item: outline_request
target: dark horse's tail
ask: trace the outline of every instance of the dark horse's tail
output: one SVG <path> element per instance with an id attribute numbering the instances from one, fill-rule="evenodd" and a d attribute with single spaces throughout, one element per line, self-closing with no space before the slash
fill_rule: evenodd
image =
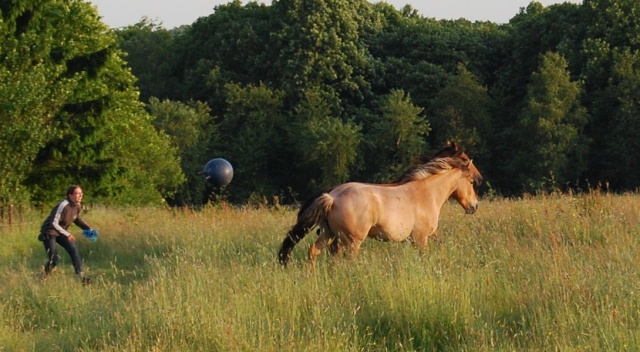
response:
<path id="1" fill-rule="evenodd" d="M 329 190 L 316 193 L 302 204 L 297 216 L 297 221 L 287 234 L 279 250 L 278 257 L 280 264 L 286 266 L 290 258 L 290 254 L 297 243 L 305 237 L 307 233 L 320 224 L 332 206 L 333 198 L 328 194 Z"/>

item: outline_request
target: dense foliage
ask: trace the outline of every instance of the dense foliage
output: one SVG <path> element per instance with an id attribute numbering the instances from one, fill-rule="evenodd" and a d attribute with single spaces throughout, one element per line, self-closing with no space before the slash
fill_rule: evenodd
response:
<path id="1" fill-rule="evenodd" d="M 211 157 L 226 157 L 241 170 L 227 191 L 239 201 L 251 194 L 296 196 L 351 179 L 376 182 L 391 180 L 421 156 L 432 152 L 449 139 L 460 140 L 485 174 L 493 191 L 506 195 L 571 188 L 586 188 L 602 183 L 615 190 L 632 190 L 638 187 L 638 125 L 638 46 L 640 33 L 634 13 L 640 10 L 640 3 L 616 0 L 587 0 L 582 5 L 567 3 L 545 7 L 533 1 L 506 24 L 460 20 L 443 21 L 421 16 L 408 5 L 400 11 L 383 2 L 374 4 L 361 0 L 339 0 L 304 2 L 281 0 L 270 6 L 236 1 L 221 6 L 189 26 L 168 30 L 144 21 L 137 25 L 116 30 L 129 54 L 133 71 L 140 79 L 141 88 L 148 84 L 143 77 L 150 77 L 175 82 L 163 92 L 154 91 L 160 98 L 181 100 L 196 99 L 211 105 L 211 122 L 224 128 L 209 150 Z M 135 53 L 154 54 L 133 43 L 154 34 L 157 42 L 151 47 L 166 46 L 172 70 L 157 70 L 141 61 Z M 271 98 L 255 104 L 257 89 L 272 93 Z"/>
<path id="2" fill-rule="evenodd" d="M 640 186 L 640 53 L 640 3 L 633 0 L 586 0 L 581 4 L 564 3 L 545 7 L 533 1 L 506 23 L 437 20 L 420 15 L 408 5 L 399 10 L 382 1 L 374 4 L 364 0 L 276 0 L 270 5 L 236 0 L 219 6 L 190 25 L 169 29 L 145 19 L 136 25 L 107 31 L 87 4 L 77 1 L 16 1 L 3 2 L 0 83 L 1 150 L 9 162 L 0 167 L 2 198 L 8 199 L 14 190 L 27 185 L 33 200 L 46 199 L 50 189 L 72 181 L 90 185 L 98 196 L 141 202 L 150 200 L 142 194 L 162 195 L 175 205 L 200 205 L 215 191 L 235 202 L 274 199 L 292 202 L 320 189 L 349 180 L 376 182 L 389 181 L 423 156 L 434 152 L 448 139 L 460 140 L 483 172 L 492 193 L 507 195 L 571 188 L 589 188 L 601 183 L 613 190 L 634 190 Z M 196 173 L 213 157 L 224 157 L 235 166 L 234 181 L 224 190 L 210 190 Z M 120 197 L 127 188 L 142 188 L 127 200 Z M 137 99 L 148 106 L 145 113 Z"/>
<path id="3" fill-rule="evenodd" d="M 15 1 L 0 2 L 0 133 L 2 161 L 0 168 L 0 203 L 30 199 L 40 204 L 61 198 L 68 184 L 79 183 L 97 200 L 104 202 L 146 203 L 161 203 L 185 179 L 179 166 L 176 149 L 170 145 L 170 138 L 153 127 L 151 118 L 140 101 L 134 77 L 127 67 L 114 35 L 99 19 L 95 9 L 87 3 L 75 0 L 35 1 Z"/>

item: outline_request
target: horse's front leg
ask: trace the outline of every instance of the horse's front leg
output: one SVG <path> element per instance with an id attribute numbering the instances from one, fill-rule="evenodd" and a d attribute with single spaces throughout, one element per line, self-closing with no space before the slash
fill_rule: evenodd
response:
<path id="1" fill-rule="evenodd" d="M 429 226 L 420 230 L 414 230 L 411 235 L 412 240 L 417 247 L 421 253 L 427 252 L 429 242 L 429 238 L 433 236 L 436 231 L 436 227 Z"/>

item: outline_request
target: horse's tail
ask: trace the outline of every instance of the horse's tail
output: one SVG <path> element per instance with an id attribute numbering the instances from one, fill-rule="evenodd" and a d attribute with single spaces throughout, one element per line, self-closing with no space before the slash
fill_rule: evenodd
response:
<path id="1" fill-rule="evenodd" d="M 286 266 L 289 260 L 291 252 L 297 243 L 305 237 L 307 233 L 320 224 L 323 219 L 325 219 L 327 214 L 331 208 L 333 203 L 333 198 L 327 193 L 328 191 L 318 193 L 304 202 L 298 213 L 296 223 L 287 234 L 279 250 L 278 257 L 280 264 Z"/>

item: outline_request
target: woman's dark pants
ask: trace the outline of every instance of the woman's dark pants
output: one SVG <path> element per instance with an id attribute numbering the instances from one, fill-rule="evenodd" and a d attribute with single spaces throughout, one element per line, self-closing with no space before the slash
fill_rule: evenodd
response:
<path id="1" fill-rule="evenodd" d="M 61 235 L 57 236 L 49 236 L 43 241 L 44 247 L 47 253 L 48 261 L 45 267 L 45 273 L 48 275 L 57 264 L 60 258 L 57 251 L 56 242 L 67 251 L 71 258 L 74 268 L 76 274 L 81 275 L 82 271 L 82 264 L 79 251 L 75 243 L 71 241 L 65 235 Z"/>

